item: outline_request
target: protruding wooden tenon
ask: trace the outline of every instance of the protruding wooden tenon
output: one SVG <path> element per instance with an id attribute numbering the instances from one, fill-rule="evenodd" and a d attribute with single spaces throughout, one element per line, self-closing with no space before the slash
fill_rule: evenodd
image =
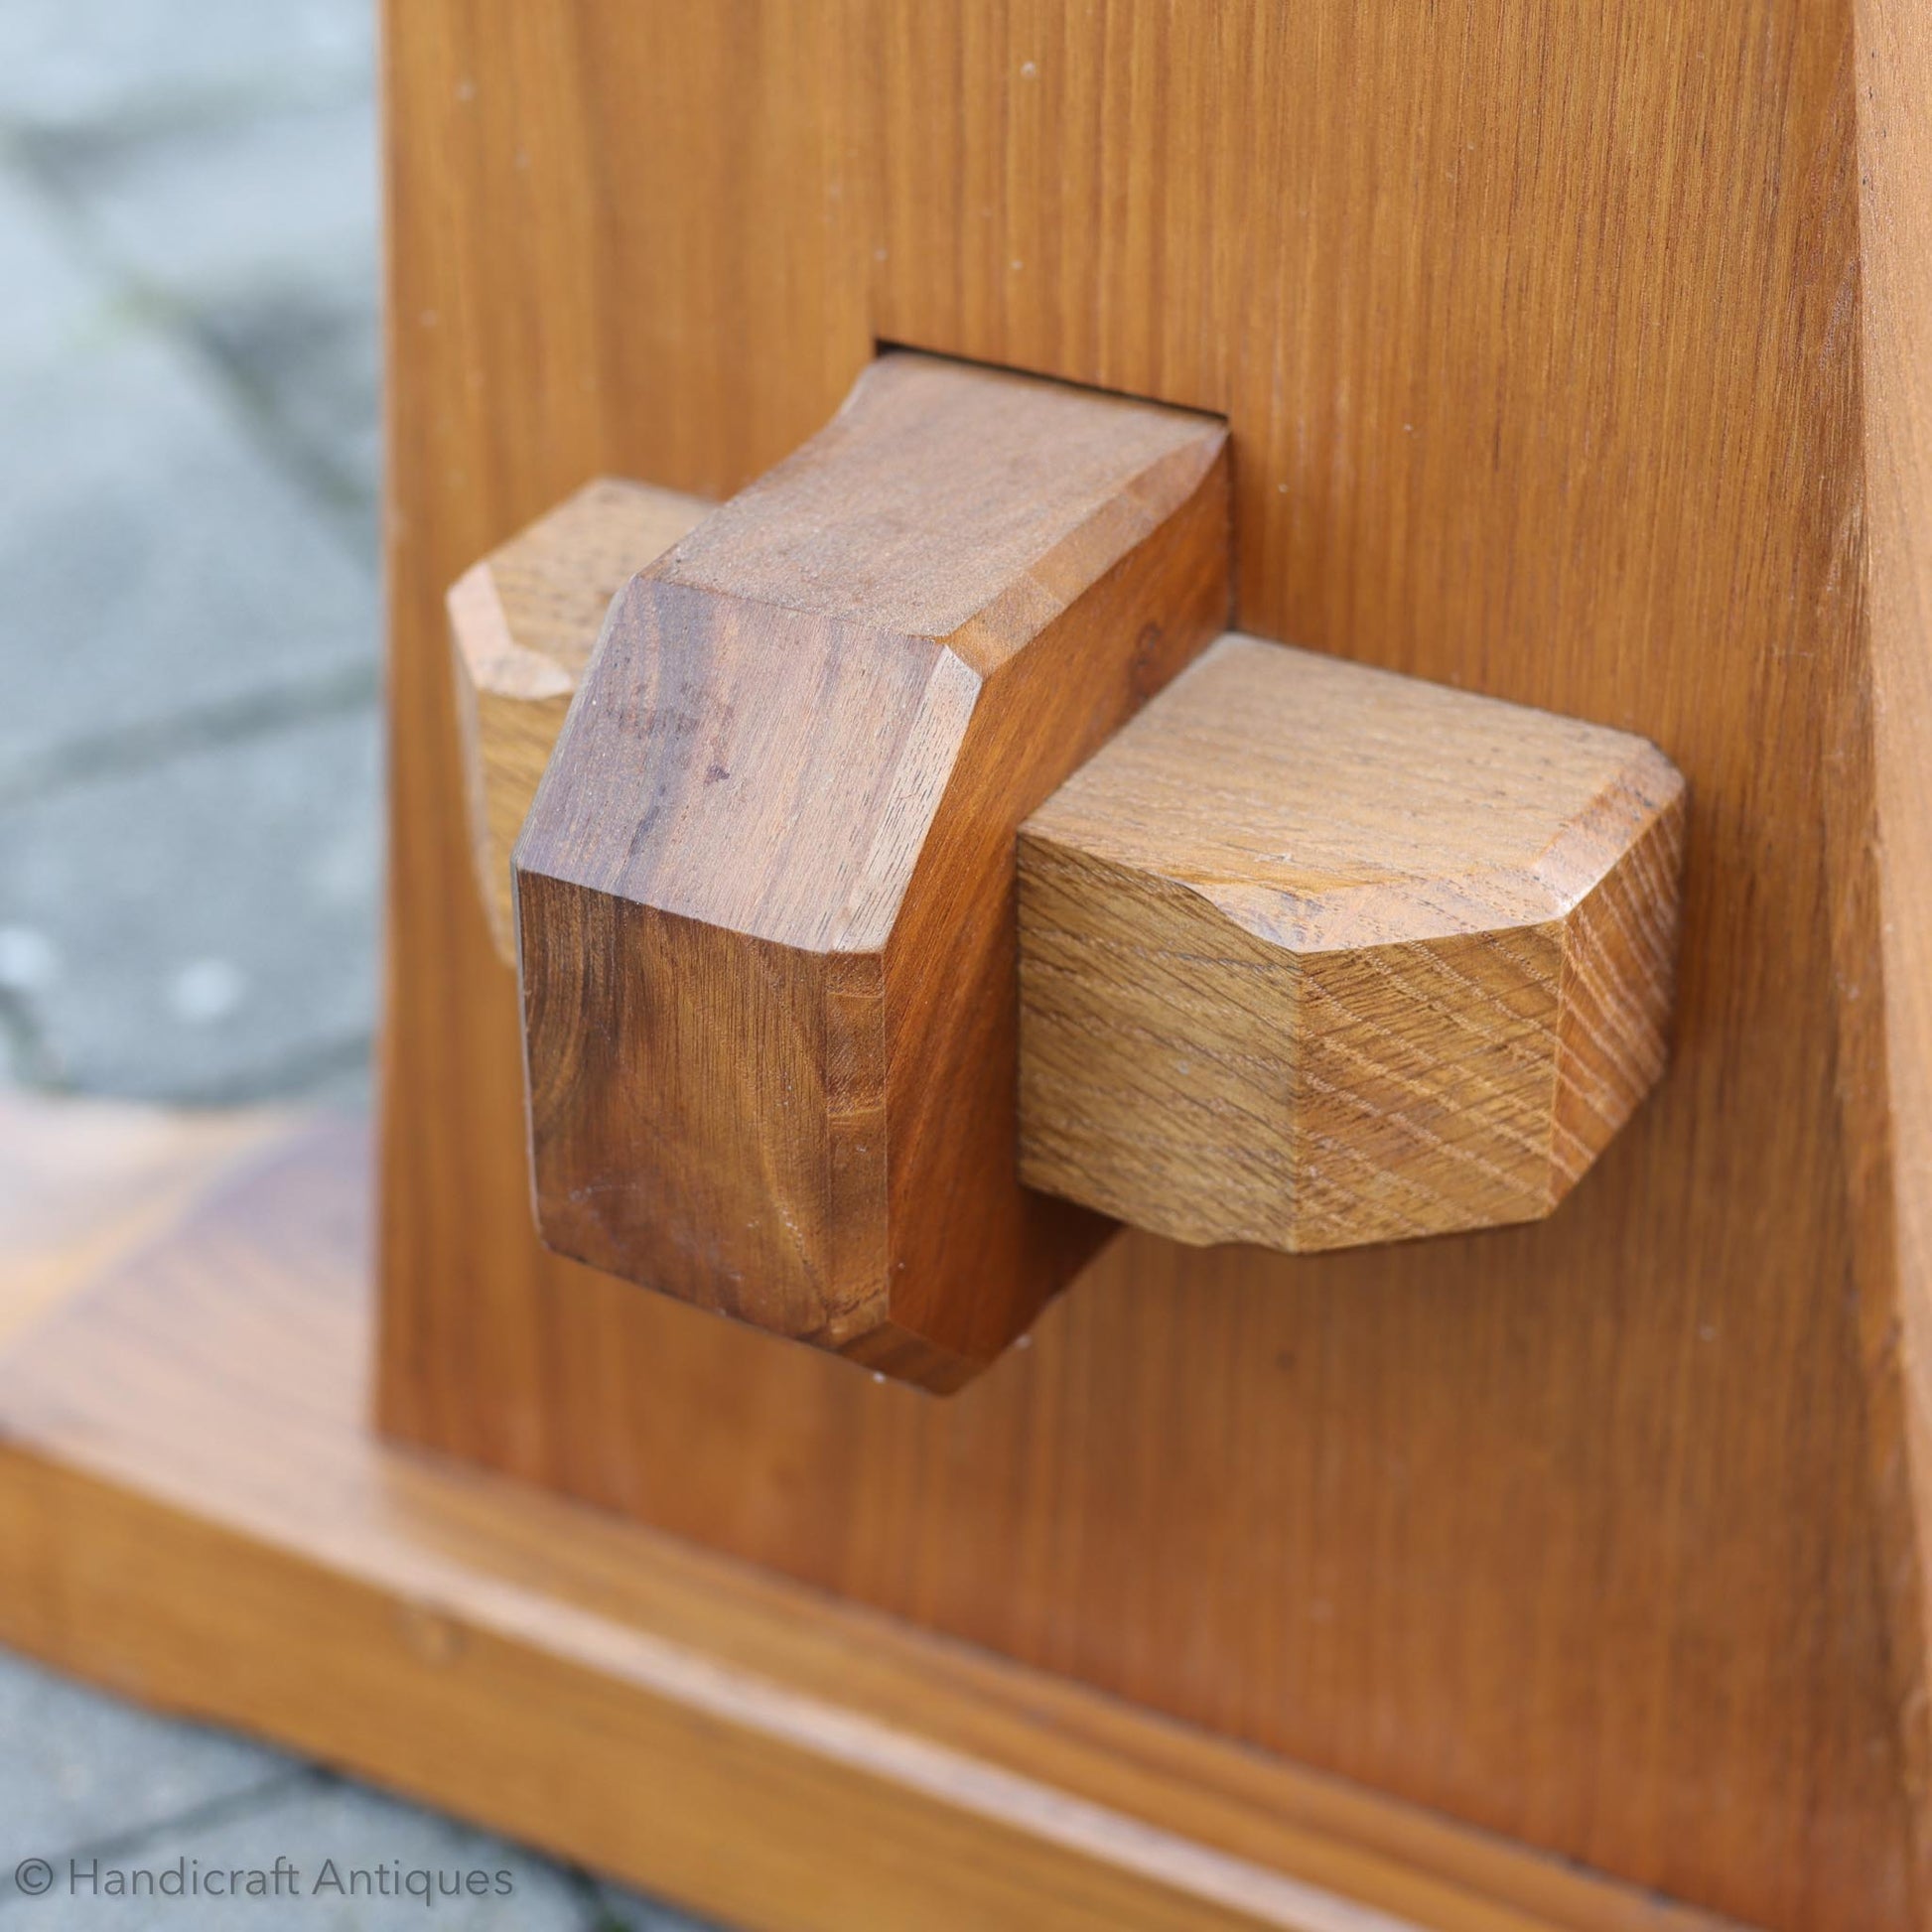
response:
<path id="1" fill-rule="evenodd" d="M 875 362 L 823 434 L 706 520 L 622 593 L 558 743 L 514 855 L 537 1216 L 546 1242 L 595 1266 L 939 1390 L 956 1387 L 999 1353 L 1096 1249 L 1107 1222 L 1020 1183 L 1014 1121 L 1018 1071 L 1014 843 L 1021 820 L 1221 630 L 1229 602 L 1227 437 L 1217 420 L 903 352 Z"/>
<path id="2" fill-rule="evenodd" d="M 613 599 L 628 579 L 685 534 L 712 506 L 702 498 L 638 483 L 607 478 L 593 482 L 471 568 L 447 596 L 472 845 L 483 901 L 498 951 L 512 965 L 515 957 L 509 866 L 511 852 Z"/>
<path id="3" fill-rule="evenodd" d="M 1684 785 L 1656 748 L 1627 735 L 1229 633 L 1164 691 L 1206 641 L 1227 598 L 1223 433 L 1203 417 L 904 353 L 882 359 L 824 435 L 719 512 L 640 485 L 597 484 L 479 567 L 452 596 L 485 888 L 581 677 L 588 683 L 555 752 L 516 856 L 537 1213 L 546 1241 L 603 1269 L 938 1389 L 957 1387 L 1017 1335 L 1120 1219 L 1181 1239 L 1311 1251 L 1499 1225 L 1549 1213 L 1661 1074 L 1674 975 Z M 689 533 L 617 597 L 595 660 L 590 630 L 621 572 L 683 526 Z"/>
<path id="4" fill-rule="evenodd" d="M 1661 752 L 1632 736 L 1231 633 L 1221 640 L 1057 792 L 1021 831 L 1022 1174 L 1028 1182 L 1189 1243 L 1246 1242 L 1305 1252 L 1504 1224 L 1548 1214 L 1626 1120 L 1663 1069 L 1675 961 L 1685 785 Z"/>

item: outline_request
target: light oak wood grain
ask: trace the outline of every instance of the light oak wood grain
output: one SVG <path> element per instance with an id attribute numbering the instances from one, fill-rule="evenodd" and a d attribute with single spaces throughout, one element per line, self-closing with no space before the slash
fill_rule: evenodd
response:
<path id="1" fill-rule="evenodd" d="M 69 1297 L 42 1328 L 0 1350 L 0 1639 L 144 1701 L 249 1729 L 727 1922 L 765 1932 L 965 1932 L 996 1925 L 1044 1932 L 1724 1932 L 1718 1922 L 996 1658 L 985 1657 L 518 1483 L 380 1445 L 368 1431 L 367 1149 L 358 1131 L 339 1126 L 290 1133 L 244 1184 L 221 1187 L 163 1244 Z M 105 1112 L 88 1158 L 69 1163 L 111 1214 L 106 1176 L 126 1130 Z M 153 1125 L 194 1160 L 207 1130 L 175 1117 Z M 9 1333 L 18 1277 L 0 1252 L 0 1333 Z M 86 1123 L 72 1119 L 66 1146 L 79 1154 Z"/>
<path id="2" fill-rule="evenodd" d="M 379 1403 L 387 1427 L 1014 1658 L 1784 1932 L 1894 1932 L 1926 1923 L 1928 1808 L 1907 1776 L 1926 1740 L 1921 1493 L 1928 1149 L 1923 774 L 1932 762 L 1913 599 L 1927 563 L 1922 389 L 1923 8 L 1885 0 L 1715 0 L 1694 9 L 1469 0 L 1439 6 L 1007 7 L 413 0 L 388 13 L 394 811 Z M 1523 1229 L 1299 1261 L 1123 1238 L 993 1372 L 938 1405 L 548 1257 L 529 1228 L 515 1006 L 471 886 L 441 597 L 457 574 L 591 474 L 625 474 L 716 496 L 744 485 L 821 424 L 883 339 L 1227 414 L 1242 629 L 1640 733 L 1668 749 L 1693 788 L 1674 1070 L 1559 1215 Z"/>
<path id="3" fill-rule="evenodd" d="M 1312 1251 L 1538 1218 L 1566 1194 L 1661 1073 L 1674 970 L 1684 787 L 1654 749 L 1620 734 L 1230 635 L 1086 764 L 1022 828 L 1020 840 L 1021 1177 L 1025 1183 L 1174 1238 Z M 506 839 L 520 825 L 589 661 L 590 618 L 649 544 L 696 521 L 696 500 L 609 481 L 589 487 L 464 576 L 450 598 L 470 794 L 486 879 L 503 867 L 499 916 L 508 917 Z M 708 923 L 807 951 L 879 949 L 879 899 L 852 901 L 843 850 L 805 825 L 788 795 L 765 830 L 706 796 L 732 820 L 733 849 L 675 823 L 663 836 Z M 923 569 L 845 521 L 841 487 L 802 520 L 814 553 L 774 546 L 751 574 L 764 602 L 823 588 L 827 538 L 847 543 L 846 578 L 931 590 Z M 737 1165 L 706 1142 L 768 1133 L 772 1104 L 718 1075 L 742 1056 L 718 1048 L 703 1060 L 699 1142 L 677 1155 L 706 1169 L 703 1213 L 731 1217 L 717 1172 Z M 632 1230 L 613 1271 L 657 1280 L 647 1256 L 703 1239 L 641 1167 L 635 1176 L 649 1239 Z M 858 842 L 901 856 L 918 849 L 931 786 L 898 780 L 875 797 Z M 636 761 L 607 789 L 664 790 L 646 740 L 607 755 Z M 709 974 L 683 975 L 687 1010 L 722 1000 L 736 937 Z M 850 760 L 824 738 L 828 720 L 777 696 L 842 781 Z M 618 1034 L 589 1014 L 566 1047 L 573 1105 L 581 1057 Z M 805 1313 L 767 1308 L 756 1318 L 783 1332 L 826 1324 L 815 1278 Z M 665 1092 L 617 1045 L 620 1076 L 661 1121 Z M 709 682 L 688 701 L 652 695 L 640 716 L 733 700 Z M 783 960 L 765 962 L 743 997 L 763 1003 L 781 983 Z M 804 1087 L 827 1085 L 825 1038 L 808 1039 Z M 769 1157 L 746 1192 L 755 1217 L 772 1205 Z M 800 1009 L 824 1005 L 815 968 L 787 996 Z M 800 1070 L 776 1071 L 782 1112 L 793 1111 Z M 738 1272 L 768 1292 L 786 1272 L 768 1264 Z M 823 1215 L 870 1216 L 834 1188 Z M 598 804 L 580 814 L 600 834 L 620 815 Z M 746 853 L 781 854 L 782 870 L 758 875 Z M 608 1215 L 609 1174 L 583 1191 Z M 616 931 L 596 940 L 606 958 L 631 943 Z M 767 1080 L 775 1064 L 763 1050 L 746 1058 Z M 897 505 L 905 483 L 894 475 L 880 496 Z M 872 1136 L 875 1110 L 845 1108 Z"/>
<path id="4" fill-rule="evenodd" d="M 1862 1280 L 1861 1335 L 1872 1405 L 1873 1485 L 1885 1523 L 1889 1592 L 1901 1707 L 1913 1715 L 1904 1731 L 1904 1800 L 1914 1821 L 1932 1820 L 1932 1737 L 1918 1716 L 1931 1704 L 1932 1592 L 1925 1570 L 1932 1513 L 1932 11 L 1906 0 L 1858 0 L 1853 9 L 1861 225 L 1860 330 L 1863 568 L 1870 659 L 1868 680 L 1833 723 L 1834 749 L 1844 752 L 1843 779 L 1827 793 L 1839 840 L 1853 859 L 1833 935 L 1842 991 L 1842 1084 L 1857 1157 L 1852 1181 Z M 1932 1897 L 1932 1831 L 1920 1833 L 1921 1884 Z"/>
<path id="5" fill-rule="evenodd" d="M 1100 1219 L 1022 1187 L 1017 1174 L 1014 833 L 1021 819 L 1220 629 L 1228 591 L 1226 431 L 1210 418 L 902 352 L 874 363 L 825 432 L 706 519 L 619 597 L 513 854 L 537 1224 L 549 1245 L 603 1270 L 934 1389 L 954 1389 L 1007 1346 L 1110 1232 Z"/>
<path id="6" fill-rule="evenodd" d="M 1551 1212 L 1663 1072 L 1675 954 L 1684 786 L 1668 759 L 1641 739 L 1229 633 L 1035 812 L 1020 832 L 1021 1177 L 1149 1230 L 1196 1243 L 1245 1241 L 1302 1253 L 1521 1221 Z"/>
<path id="7" fill-rule="evenodd" d="M 613 478 L 594 481 L 465 572 L 448 594 L 460 741 L 478 883 L 499 951 L 509 964 L 516 959 L 508 859 L 613 599 L 627 580 L 687 532 L 711 507 L 704 499 Z"/>

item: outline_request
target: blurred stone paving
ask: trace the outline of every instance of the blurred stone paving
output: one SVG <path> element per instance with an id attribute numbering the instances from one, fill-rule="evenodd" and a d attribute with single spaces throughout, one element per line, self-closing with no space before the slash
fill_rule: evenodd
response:
<path id="1" fill-rule="evenodd" d="M 370 0 L 0 0 L 0 1082 L 209 1106 L 284 1096 L 364 1105 L 373 1011 L 379 871 L 377 195 Z M 0 1923 L 44 1928 L 243 1926 L 677 1932 L 691 1920 L 246 1740 L 146 1715 L 0 1653 Z M 283 1857 L 313 1881 L 323 1866 L 506 1871 L 511 1893 L 437 1900 L 312 1892 L 271 1902 L 74 1894 L 68 1867 L 269 1866 Z M 57 1873 L 46 1896 L 28 1896 L 13 1873 L 38 1857 Z"/>

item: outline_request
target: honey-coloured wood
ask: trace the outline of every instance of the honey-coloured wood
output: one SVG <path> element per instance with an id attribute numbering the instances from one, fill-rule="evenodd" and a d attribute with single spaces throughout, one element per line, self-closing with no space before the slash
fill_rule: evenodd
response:
<path id="1" fill-rule="evenodd" d="M 1503 1224 L 1550 1213 L 1633 1111 L 1663 1070 L 1675 958 L 1685 786 L 1662 753 L 1635 737 L 1232 633 L 1216 643 L 1037 810 L 1020 832 L 1022 1179 L 1156 1232 L 1196 1244 L 1241 1241 L 1302 1253 Z"/>
<path id="2" fill-rule="evenodd" d="M 1027 1184 L 1185 1242 L 1247 1241 L 1299 1253 L 1504 1224 L 1551 1212 L 1661 1074 L 1674 974 L 1683 781 L 1655 749 L 1626 735 L 1229 634 L 1069 779 L 1020 831 L 1021 1178 Z M 507 856 L 590 659 L 591 621 L 629 576 L 705 513 L 697 498 L 609 480 L 588 486 L 461 578 L 450 599 L 467 772 L 487 909 L 513 963 Z"/>
<path id="3" fill-rule="evenodd" d="M 607 1272 L 940 1391 L 958 1387 L 1020 1333 L 1109 1232 L 1104 1220 L 1020 1186 L 1014 1127 L 1016 1072 L 1014 832 L 1025 815 L 1219 631 L 1228 594 L 1226 431 L 1208 417 L 899 352 L 873 364 L 826 431 L 703 522 L 620 596 L 514 853 L 536 1212 L 546 1242 Z"/>
<path id="4" fill-rule="evenodd" d="M 625 582 L 688 531 L 711 506 L 700 497 L 609 477 L 594 481 L 465 572 L 449 592 L 448 604 L 461 749 L 478 885 L 498 950 L 511 965 L 515 957 L 509 867 L 510 854 L 613 599 Z"/>
<path id="5" fill-rule="evenodd" d="M 74 1103 L 36 1148 L 36 1193 L 62 1202 L 37 1226 L 0 1183 L 0 1639 L 124 1695 L 252 1731 L 752 1932 L 979 1932 L 990 1926 L 1072 1932 L 1727 1932 L 1719 1921 L 996 1658 L 987 1657 L 522 1484 L 384 1445 L 368 1429 L 372 1296 L 367 1270 L 370 1150 L 359 1122 L 188 1116 Z M 157 1242 L 111 1261 L 91 1233 L 75 1244 L 65 1203 L 90 1193 L 99 1224 L 152 1223 L 156 1179 L 193 1171 L 201 1184 Z M 0 1142 L 48 1110 L 2 1102 Z M 74 1266 L 53 1292 L 37 1264 L 58 1246 Z"/>
<path id="6" fill-rule="evenodd" d="M 1340 1774 L 1778 1932 L 1917 1932 L 1932 1915 L 1924 1564 L 1932 948 L 1927 679 L 1926 31 L 1919 0 L 1642 0 L 1059 6 L 897 0 L 697 8 L 653 0 L 414 0 L 388 9 L 393 853 L 378 1403 L 385 1427 L 1187 1724 Z M 516 1006 L 471 888 L 442 596 L 456 575 L 590 475 L 618 473 L 724 497 L 820 425 L 884 340 L 1225 414 L 1231 426 L 1240 629 L 1639 733 L 1668 750 L 1692 787 L 1672 1070 L 1557 1215 L 1516 1229 L 1299 1258 L 1123 1235 L 994 1369 L 942 1404 L 568 1264 L 530 1229 Z"/>
<path id="7" fill-rule="evenodd" d="M 1906 1660 L 1902 1694 L 1918 1712 L 1929 1702 L 1923 1659 L 1932 1652 L 1932 1586 L 1925 1547 L 1932 1538 L 1932 9 L 1903 0 L 1854 0 L 1858 82 L 1864 592 L 1871 665 L 1869 709 L 1848 721 L 1860 782 L 1831 794 L 1843 836 L 1858 852 L 1834 933 L 1849 998 L 1844 1049 L 1849 1131 L 1864 1154 L 1857 1169 L 1856 1210 L 1864 1265 L 1891 1291 L 1860 1297 L 1861 1342 L 1873 1408 L 1874 1485 L 1893 1562 L 1887 1578 L 1899 1655 Z M 1902 1777 L 1909 1812 L 1932 1842 L 1932 1730 L 1917 1721 L 1907 1726 Z M 1874 967 L 1886 987 L 1882 1012 L 1869 1001 Z"/>

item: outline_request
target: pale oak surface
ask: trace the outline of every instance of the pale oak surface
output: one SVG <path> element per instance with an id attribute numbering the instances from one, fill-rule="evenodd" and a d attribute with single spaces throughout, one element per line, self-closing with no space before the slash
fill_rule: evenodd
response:
<path id="1" fill-rule="evenodd" d="M 1241 1240 L 1302 1253 L 1535 1219 L 1553 1210 L 1663 1073 L 1673 978 L 1684 803 L 1682 778 L 1655 748 L 1624 734 L 1233 634 L 1223 637 L 1052 795 L 1020 830 L 1022 1177 L 1145 1228 L 1195 1243 Z"/>
<path id="2" fill-rule="evenodd" d="M 612 601 L 627 580 L 688 531 L 710 507 L 703 499 L 607 477 L 585 486 L 463 574 L 447 597 L 457 687 L 457 710 L 478 884 L 500 950 L 507 961 L 515 959 L 509 857 Z"/>

